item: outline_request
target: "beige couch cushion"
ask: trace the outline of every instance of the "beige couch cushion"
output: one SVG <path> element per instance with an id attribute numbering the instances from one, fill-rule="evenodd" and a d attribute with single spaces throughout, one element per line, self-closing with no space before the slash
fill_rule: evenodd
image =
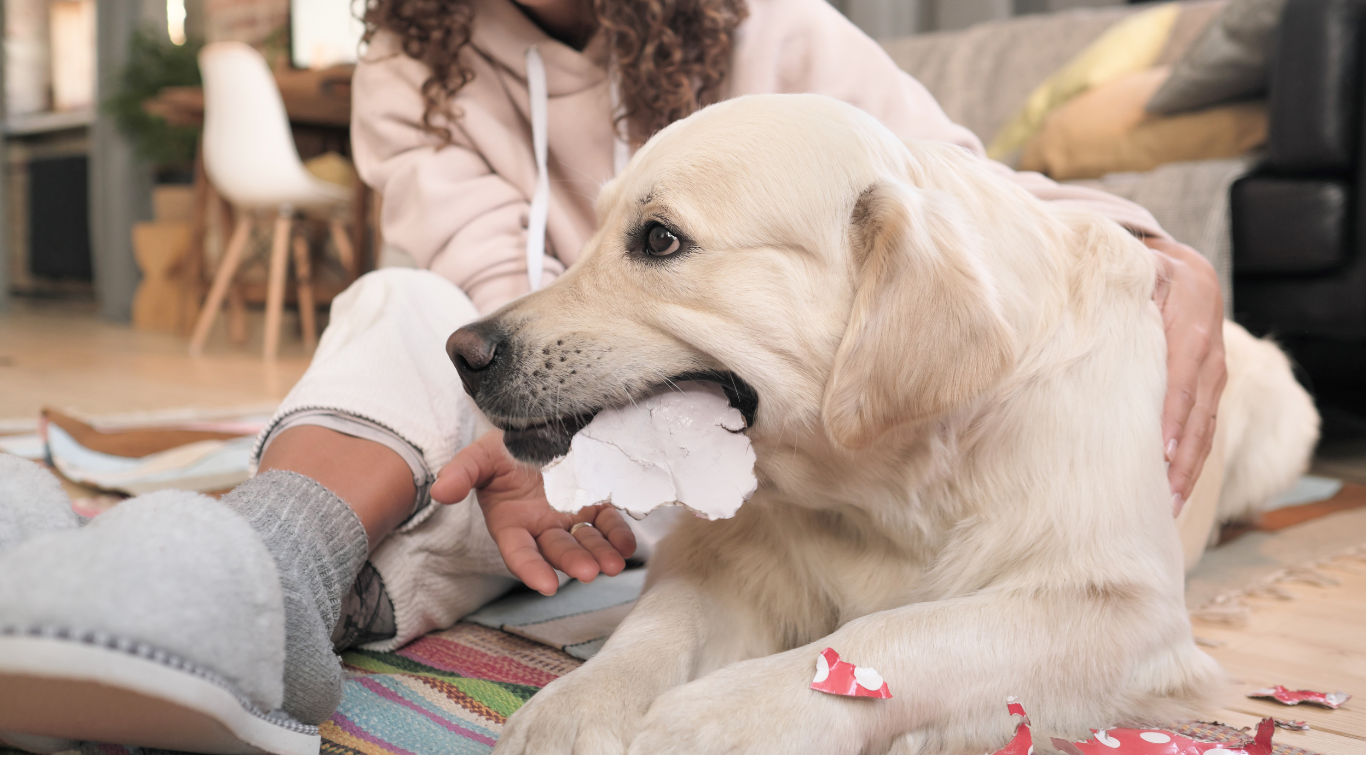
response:
<path id="1" fill-rule="evenodd" d="M 884 47 L 898 66 L 921 82 L 935 97 L 952 120 L 967 127 L 984 140 L 990 140 L 1021 107 L 1032 91 L 1117 22 L 1145 7 L 1122 6 L 1096 9 L 1079 9 L 1053 14 L 1034 14 L 978 25 L 964 30 L 916 35 L 885 42 Z M 1184 3 L 1158 64 L 1171 64 L 1183 55 L 1227 0 L 1199 0 Z"/>
<path id="2" fill-rule="evenodd" d="M 1180 14 L 1179 3 L 1170 2 L 1158 4 L 1141 13 L 1128 17 L 1113 25 L 1065 66 L 1053 74 L 1032 92 L 1021 109 L 988 143 L 987 152 L 990 157 L 1000 160 L 1016 157 L 1051 113 L 1076 98 L 1127 76 L 1152 68 L 1165 47 L 1174 23 Z"/>
<path id="3" fill-rule="evenodd" d="M 1058 180 L 1100 177 L 1108 173 L 1151 170 L 1164 163 L 1239 156 L 1265 143 L 1267 132 L 1267 114 L 1264 102 L 1241 103 L 1167 117 L 1148 114 L 1143 107 L 1169 75 L 1169 67 L 1160 67 L 1123 77 L 1079 96 L 1052 112 L 1024 149 L 1019 168 L 1042 172 Z"/>
<path id="4" fill-rule="evenodd" d="M 1130 7 L 1085 9 L 1050 15 L 1032 15 L 974 26 L 966 30 L 918 35 L 887 42 L 883 45 L 898 66 L 916 78 L 933 94 L 950 118 L 985 140 L 995 136 L 1008 119 L 1018 111 L 1034 88 L 1073 58 L 1115 22 L 1134 12 Z"/>

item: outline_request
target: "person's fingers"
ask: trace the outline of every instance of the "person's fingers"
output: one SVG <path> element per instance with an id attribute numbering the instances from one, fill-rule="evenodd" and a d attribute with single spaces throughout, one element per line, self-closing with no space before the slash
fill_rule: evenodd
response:
<path id="1" fill-rule="evenodd" d="M 453 504 L 463 500 L 471 491 L 485 485 L 505 467 L 501 432 L 494 429 L 460 451 L 441 470 L 430 491 L 433 499 L 444 504 Z"/>
<path id="2" fill-rule="evenodd" d="M 625 568 L 625 561 L 605 536 L 595 527 L 591 525 L 585 525 L 578 528 L 571 533 L 579 543 L 595 560 L 600 572 L 610 576 L 615 576 Z"/>
<path id="3" fill-rule="evenodd" d="M 1201 365 L 1209 355 L 1208 336 L 1202 330 L 1190 329 L 1169 339 L 1167 362 L 1168 378 L 1162 413 L 1162 435 L 1164 456 L 1169 460 L 1173 459 L 1178 450 L 1192 412 L 1198 401 L 1200 384 L 1199 377 Z"/>
<path id="4" fill-rule="evenodd" d="M 1178 446 L 1168 471 L 1169 483 L 1173 493 L 1173 514 L 1179 514 L 1184 501 L 1189 498 L 1212 446 L 1217 425 L 1217 407 L 1226 379 L 1226 372 L 1221 348 L 1218 355 L 1212 355 L 1201 376 L 1200 394 L 1185 426 L 1184 437 Z"/>
<path id="5" fill-rule="evenodd" d="M 551 595 L 556 592 L 559 582 L 551 565 L 547 563 L 530 532 L 521 527 L 509 527 L 493 533 L 494 538 L 501 556 L 511 572 L 529 587 L 545 595 Z"/>
<path id="6" fill-rule="evenodd" d="M 1209 453 L 1212 445 L 1212 437 L 1215 427 L 1215 417 L 1197 409 L 1187 427 L 1188 438 L 1178 447 L 1175 457 L 1168 469 L 1169 484 L 1172 490 L 1173 516 L 1179 516 Z"/>
<path id="7" fill-rule="evenodd" d="M 1167 360 L 1168 381 L 1163 406 L 1162 429 L 1164 454 L 1170 460 L 1174 455 L 1192 411 L 1200 397 L 1202 369 L 1213 353 L 1215 344 L 1215 334 L 1222 330 L 1221 326 L 1214 327 L 1205 319 L 1185 316 L 1176 302 L 1169 302 L 1164 309 L 1164 323 L 1168 345 Z"/>
<path id="8" fill-rule="evenodd" d="M 623 558 L 629 557 L 636 551 L 637 544 L 634 534 L 624 517 L 618 510 L 609 505 L 600 506 L 592 522 L 594 526 L 599 532 Z"/>
<path id="9" fill-rule="evenodd" d="M 571 577 L 584 582 L 592 581 L 600 571 L 595 557 L 585 549 L 577 538 L 566 530 L 553 528 L 540 534 L 536 539 L 541 553 L 550 564 Z"/>

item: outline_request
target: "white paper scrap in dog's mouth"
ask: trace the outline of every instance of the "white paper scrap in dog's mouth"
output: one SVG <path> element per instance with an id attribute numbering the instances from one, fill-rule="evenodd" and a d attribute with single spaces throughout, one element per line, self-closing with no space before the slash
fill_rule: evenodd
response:
<path id="1" fill-rule="evenodd" d="M 714 519 L 730 518 L 758 487 L 754 470 L 755 456 L 749 439 L 742 431 L 746 425 L 742 413 L 731 406 L 719 384 L 689 380 L 660 391 L 639 402 L 601 411 L 573 437 L 569 452 L 543 468 L 546 496 L 552 507 L 571 514 L 587 506 L 609 503 L 638 519 L 662 507 L 682 506 L 701 518 Z"/>

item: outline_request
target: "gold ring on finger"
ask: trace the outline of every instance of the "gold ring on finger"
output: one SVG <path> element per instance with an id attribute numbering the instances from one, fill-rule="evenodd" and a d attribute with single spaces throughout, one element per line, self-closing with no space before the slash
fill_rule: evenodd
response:
<path id="1" fill-rule="evenodd" d="M 579 529 L 584 527 L 593 528 L 593 524 L 589 522 L 580 522 L 573 525 L 569 530 L 572 536 Z"/>

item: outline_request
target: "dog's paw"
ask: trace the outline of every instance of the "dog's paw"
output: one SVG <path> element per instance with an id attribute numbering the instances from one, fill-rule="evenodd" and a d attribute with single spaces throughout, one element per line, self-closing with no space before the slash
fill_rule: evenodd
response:
<path id="1" fill-rule="evenodd" d="M 650 696 L 637 685 L 632 685 L 629 675 L 615 669 L 585 666 L 548 684 L 509 718 L 494 749 L 495 754 L 624 754 L 650 702 Z"/>
<path id="2" fill-rule="evenodd" d="M 844 753 L 861 751 L 863 744 L 856 720 L 869 713 L 868 699 L 856 702 L 809 689 L 815 666 L 815 651 L 798 650 L 732 664 L 705 677 L 661 694 L 650 708 L 629 748 L 634 754 L 808 753 Z"/>

